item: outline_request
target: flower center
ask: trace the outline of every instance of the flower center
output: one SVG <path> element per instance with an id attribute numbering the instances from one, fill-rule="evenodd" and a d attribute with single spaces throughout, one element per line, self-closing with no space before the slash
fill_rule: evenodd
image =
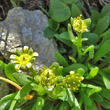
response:
<path id="1" fill-rule="evenodd" d="M 17 61 L 20 65 L 25 65 L 29 63 L 31 60 L 32 58 L 33 57 L 27 54 L 23 54 L 21 55 L 16 57 Z"/>

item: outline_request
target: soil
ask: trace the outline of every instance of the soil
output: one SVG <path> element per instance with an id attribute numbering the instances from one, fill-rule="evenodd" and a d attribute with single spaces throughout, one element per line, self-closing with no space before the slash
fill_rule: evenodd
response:
<path id="1" fill-rule="evenodd" d="M 19 6 L 25 9 L 32 10 L 40 9 L 40 7 L 42 7 L 46 9 L 47 11 L 49 8 L 49 1 L 51 0 L 0 0 L 0 20 L 4 20 L 6 18 L 8 11 L 9 10 L 13 8 L 13 5 L 12 7 L 11 1 L 15 1 L 17 5 L 18 2 L 19 2 L 19 3 L 18 7 Z M 90 14 L 90 9 L 91 7 L 97 9 L 99 12 L 105 4 L 110 3 L 110 0 L 94 0 L 96 1 L 92 0 L 80 0 L 78 1 L 84 2 L 84 8 L 83 6 L 82 11 L 85 17 L 89 17 L 91 13 Z"/>
<path id="2" fill-rule="evenodd" d="M 51 0 L 14 0 L 16 3 L 17 5 L 18 1 L 20 1 L 18 6 L 19 6 L 25 9 L 31 10 L 40 9 L 38 8 L 42 7 L 48 10 L 49 2 Z M 13 6 L 10 1 L 12 0 L 0 0 L 0 21 L 4 20 L 6 17 L 9 10 L 13 8 Z"/>

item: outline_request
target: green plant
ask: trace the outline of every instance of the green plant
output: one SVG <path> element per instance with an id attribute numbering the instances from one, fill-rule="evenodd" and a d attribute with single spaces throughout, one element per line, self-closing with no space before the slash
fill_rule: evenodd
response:
<path id="1" fill-rule="evenodd" d="M 24 3 L 24 0 L 16 0 L 16 1 L 14 0 L 10 0 L 11 4 L 12 4 L 13 8 L 17 7 L 21 4 L 19 3 L 23 1 Z"/>
<path id="2" fill-rule="evenodd" d="M 110 32 L 110 14 L 109 12 L 110 8 L 110 4 L 106 4 L 108 5 L 105 5 L 100 13 L 96 10 L 91 10 L 91 25 L 90 24 L 90 19 L 86 19 L 87 21 L 85 28 L 85 30 L 88 25 L 90 25 L 88 28 L 90 30 L 89 32 L 79 33 L 78 30 L 79 26 L 76 30 L 74 25 L 72 30 L 70 23 L 68 26 L 68 33 L 66 27 L 68 23 L 68 19 L 65 20 L 60 22 L 50 16 L 50 18 L 54 20 L 55 22 L 59 22 L 60 26 L 58 30 L 56 31 L 55 32 L 55 28 L 51 28 L 50 25 L 46 28 L 44 32 L 46 37 L 51 38 L 57 38 L 55 39 L 62 42 L 62 43 L 67 45 L 67 47 L 60 45 L 59 50 L 62 53 L 56 52 L 55 54 L 57 59 L 60 64 L 64 66 L 64 67 L 63 71 L 65 75 L 68 74 L 69 71 L 73 70 L 73 71 L 78 69 L 79 68 L 83 68 L 85 71 L 84 77 L 84 82 L 89 83 L 91 86 L 96 85 L 100 87 L 102 87 L 101 88 L 100 92 L 94 94 L 89 96 L 89 92 L 93 90 L 87 89 L 85 93 L 83 94 L 87 93 L 86 96 L 90 98 L 88 100 L 87 98 L 82 96 L 81 99 L 81 103 L 85 104 L 85 109 L 92 109 L 94 110 L 99 108 L 95 108 L 96 106 L 93 108 L 88 103 L 91 99 L 93 104 L 97 103 L 99 107 L 99 105 L 106 109 L 110 109 L 110 98 L 107 92 L 109 93 L 110 78 L 109 76 L 110 70 L 109 66 L 110 60 L 110 48 L 109 50 L 110 42 L 110 36 L 109 38 Z M 81 4 L 80 2 L 79 4 L 77 0 L 76 1 L 72 0 L 75 1 L 68 4 L 63 1 L 60 1 L 67 5 L 70 10 L 71 14 L 70 16 L 76 17 L 80 15 L 82 13 L 80 9 Z M 71 22 L 73 26 L 73 20 L 76 20 L 72 18 Z M 51 0 L 50 4 L 50 6 L 53 1 Z M 78 96 L 79 104 L 80 102 L 79 98 Z M 61 55 L 64 54 L 65 56 Z M 61 13 L 66 13 L 64 12 L 63 12 Z M 64 51 L 61 50 L 66 50 Z M 69 52 L 69 57 L 68 55 Z"/>
<path id="3" fill-rule="evenodd" d="M 19 50 L 16 51 L 16 55 L 12 55 L 10 56 L 11 60 L 9 64 L 6 64 L 1 61 L 0 62 L 0 69 L 4 69 L 6 77 L 8 78 L 10 79 L 8 79 L 1 77 L 0 76 L 0 80 L 2 80 L 11 84 L 16 87 L 19 91 L 17 92 L 4 97 L 0 100 L 0 109 L 7 110 L 7 109 L 11 110 L 16 109 L 23 109 L 25 110 L 24 103 L 26 103 L 29 99 L 31 103 L 32 101 L 31 108 L 32 106 L 32 110 L 39 109 L 37 110 L 45 109 L 46 105 L 45 107 L 46 102 L 49 106 L 52 110 L 56 103 L 56 101 L 59 101 L 60 104 L 58 105 L 56 109 L 61 109 L 65 108 L 65 104 L 63 103 L 66 103 L 66 108 L 72 108 L 77 105 L 74 105 L 73 103 L 74 101 L 73 100 L 75 97 L 72 91 L 77 92 L 80 88 L 82 80 L 84 80 L 83 73 L 84 75 L 84 70 L 82 69 L 78 69 L 78 71 L 70 71 L 70 74 L 69 74 L 65 76 L 63 72 L 63 66 L 58 66 L 60 65 L 56 62 L 53 63 L 49 68 L 45 67 L 41 70 L 40 70 L 38 75 L 31 64 L 34 58 L 34 56 L 38 56 L 38 54 L 34 52 L 26 46 L 25 45 L 23 51 L 19 51 Z M 33 73 L 30 75 L 24 73 L 29 73 L 29 72 Z M 54 100 L 52 104 L 50 105 L 51 100 Z M 80 108 L 79 104 L 77 107 L 80 109 Z M 70 97 L 73 97 L 73 99 L 70 99 Z M 31 90 L 33 92 L 30 94 Z M 68 105 L 70 104 L 71 106 Z"/>
<path id="4" fill-rule="evenodd" d="M 79 2 L 78 0 L 67 0 L 69 1 L 63 0 L 50 0 L 49 11 L 50 12 L 48 12 L 42 8 L 41 9 L 48 15 L 50 19 L 49 20 L 49 26 L 45 29 L 44 33 L 46 37 L 50 38 L 54 37 L 58 39 L 56 36 L 55 35 L 55 34 L 63 32 L 67 31 L 66 30 L 67 25 L 69 21 L 70 17 L 76 17 L 80 15 L 81 13 L 81 9 L 83 5 L 83 2 Z M 64 24 L 62 28 L 60 24 Z M 59 38 L 61 41 L 62 39 L 61 37 L 61 39 Z"/>
<path id="5" fill-rule="evenodd" d="M 67 55 L 64 56 L 58 51 L 55 52 L 55 56 L 59 63 L 55 62 L 49 67 L 44 67 L 37 73 L 35 69 L 33 68 L 32 63 L 38 54 L 34 52 L 26 46 L 24 48 L 22 51 L 17 50 L 15 55 L 11 55 L 11 60 L 9 64 L 5 64 L 4 62 L 0 61 L 0 69 L 4 70 L 5 74 L 8 79 L 1 77 L 0 76 L 0 80 L 6 81 L 14 86 L 20 90 L 15 93 L 10 94 L 4 97 L 0 101 L 0 109 L 5 110 L 31 110 L 29 109 L 36 110 L 48 110 L 46 109 L 53 110 L 80 110 L 84 107 L 85 110 L 100 110 L 100 108 L 110 109 L 110 74 L 109 76 L 110 70 L 109 66 L 110 62 L 110 48 L 108 48 L 110 45 L 110 36 L 109 38 L 110 31 L 109 27 L 110 21 L 110 16 L 109 12 L 110 8 L 110 4 L 107 4 L 102 10 L 100 14 L 97 10 L 92 10 L 91 20 L 90 18 L 84 19 L 84 17 L 80 15 L 81 14 L 80 7 L 83 5 L 76 0 L 59 0 L 50 0 L 50 9 L 48 15 L 50 16 L 49 23 L 49 27 L 45 31 L 45 35 L 50 38 L 54 37 L 59 40 L 65 44 L 62 49 L 66 50 L 63 52 Z M 69 19 L 72 14 L 71 23 L 70 25 L 68 18 Z M 56 4 L 60 4 L 60 6 L 55 6 Z M 77 13 L 73 13 L 75 9 Z M 61 5 L 61 9 L 60 8 Z"/>

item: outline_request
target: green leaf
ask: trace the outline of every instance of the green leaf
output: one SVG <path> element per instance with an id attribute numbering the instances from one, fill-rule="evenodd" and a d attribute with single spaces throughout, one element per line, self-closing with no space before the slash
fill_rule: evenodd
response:
<path id="1" fill-rule="evenodd" d="M 18 101 L 15 106 L 15 108 L 19 108 L 20 107 L 21 109 L 19 110 L 23 110 L 22 109 L 21 106 L 22 107 L 24 108 L 25 107 L 22 105 L 27 104 L 28 101 L 30 101 L 25 98 L 20 98 L 22 99 L 18 99 Z M 19 109 L 15 109 L 13 110 L 17 110 Z M 24 110 L 26 109 L 23 109 Z"/>
<path id="2" fill-rule="evenodd" d="M 97 102 L 102 102 L 103 101 L 103 97 L 98 93 L 94 93 L 92 96 L 93 99 Z"/>
<path id="3" fill-rule="evenodd" d="M 82 13 L 82 7 L 84 7 L 84 2 L 82 1 L 78 2 L 76 2 L 76 4 L 81 11 Z"/>
<path id="4" fill-rule="evenodd" d="M 73 18 L 76 17 L 78 17 L 81 13 L 81 11 L 76 4 L 73 3 L 71 7 L 71 14 Z"/>
<path id="5" fill-rule="evenodd" d="M 54 62 L 50 65 L 52 66 L 49 66 L 49 69 L 53 69 L 54 67 L 57 68 L 60 66 L 58 62 Z"/>
<path id="6" fill-rule="evenodd" d="M 60 38 L 70 41 L 69 37 L 68 32 L 64 32 L 60 34 Z"/>
<path id="7" fill-rule="evenodd" d="M 107 76 L 103 75 L 102 78 L 103 76 L 103 80 L 105 85 L 107 89 L 110 89 L 110 81 Z"/>
<path id="8" fill-rule="evenodd" d="M 59 93 L 58 92 L 60 91 L 56 91 L 58 94 L 57 96 L 58 98 L 59 99 L 63 101 L 67 101 L 68 99 L 67 92 L 65 88 Z M 57 89 L 58 90 L 58 86 Z"/>
<path id="9" fill-rule="evenodd" d="M 106 68 L 102 68 L 101 71 L 106 74 L 107 74 L 108 77 L 110 73 L 110 67 L 104 67 Z"/>
<path id="10" fill-rule="evenodd" d="M 77 100 L 73 92 L 72 92 L 68 89 L 67 88 L 68 99 L 69 100 L 67 100 L 70 105 L 73 106 L 77 107 L 77 110 L 81 110 L 81 109 Z"/>
<path id="11" fill-rule="evenodd" d="M 33 88 L 32 90 L 37 91 L 38 94 L 40 95 L 44 95 L 46 92 L 43 86 L 39 84 L 40 85 L 33 83 L 32 82 Z"/>
<path id="12" fill-rule="evenodd" d="M 108 16 L 106 16 L 102 18 L 97 22 L 96 27 L 94 31 L 94 33 L 98 34 L 99 35 L 105 31 L 108 27 L 110 23 L 110 20 Z"/>
<path id="13" fill-rule="evenodd" d="M 64 67 L 69 65 L 65 58 L 59 53 L 60 52 L 55 51 L 55 56 L 59 63 L 63 66 L 64 66 Z"/>
<path id="14" fill-rule="evenodd" d="M 93 10 L 91 13 L 91 17 L 92 23 L 96 24 L 99 20 L 101 18 L 101 14 L 96 10 Z"/>
<path id="15" fill-rule="evenodd" d="M 83 76 L 85 72 L 83 68 L 79 68 L 77 71 L 77 73 L 78 73 Z"/>
<path id="16" fill-rule="evenodd" d="M 86 23 L 87 27 L 89 27 L 91 23 L 91 19 L 89 18 L 88 18 L 83 21 Z"/>
<path id="17" fill-rule="evenodd" d="M 106 4 L 103 8 L 101 12 L 102 16 L 109 16 L 110 19 L 110 4 Z"/>
<path id="18" fill-rule="evenodd" d="M 106 40 L 110 40 L 110 36 L 109 38 L 110 33 L 110 29 L 107 30 L 107 31 L 100 35 L 101 39 L 102 37 L 103 39 L 100 44 L 100 45 L 104 43 Z"/>
<path id="19" fill-rule="evenodd" d="M 52 103 L 49 108 L 49 110 L 54 110 L 54 105 Z M 48 108 L 47 107 L 47 109 L 48 109 Z M 45 108 L 45 110 L 46 110 L 46 109 Z"/>
<path id="20" fill-rule="evenodd" d="M 16 72 L 15 67 L 14 65 L 9 63 L 5 68 L 5 73 L 6 77 L 10 79 L 15 82 L 16 82 L 16 81 L 12 74 L 15 72 Z"/>
<path id="21" fill-rule="evenodd" d="M 30 83 L 26 85 L 19 91 L 18 91 L 12 102 L 10 107 L 9 110 L 13 110 L 18 100 L 19 99 L 24 97 L 31 91 L 33 86 L 32 87 L 31 83 Z"/>
<path id="22" fill-rule="evenodd" d="M 72 28 L 70 24 L 68 24 L 68 31 L 69 37 L 72 43 L 73 42 L 74 44 L 75 40 L 75 37 L 72 31 Z"/>
<path id="23" fill-rule="evenodd" d="M 86 73 L 87 69 L 88 70 L 86 66 L 82 64 L 78 63 L 74 64 L 73 64 L 69 66 L 65 67 L 63 71 L 67 73 L 71 71 L 75 71 L 80 68 L 84 69 Z"/>
<path id="24" fill-rule="evenodd" d="M 0 70 L 3 69 L 5 69 L 6 64 L 2 61 L 0 59 Z"/>
<path id="25" fill-rule="evenodd" d="M 92 101 L 92 106 L 87 106 L 86 104 L 85 109 L 86 110 L 98 110 L 97 105 L 95 104 L 96 103 Z"/>
<path id="26" fill-rule="evenodd" d="M 76 59 L 72 56 L 69 56 L 69 58 L 72 62 L 73 63 L 77 63 Z"/>
<path id="27" fill-rule="evenodd" d="M 46 28 L 45 28 L 44 32 L 44 36 L 48 38 L 52 38 L 56 36 L 53 36 L 56 34 L 55 31 L 54 31 L 48 27 Z"/>
<path id="28" fill-rule="evenodd" d="M 17 6 L 16 2 L 14 0 L 10 0 L 11 3 L 13 7 L 14 8 L 18 7 Z"/>
<path id="29" fill-rule="evenodd" d="M 59 28 L 59 23 L 53 20 L 54 19 L 49 19 L 48 22 L 49 26 L 52 30 L 57 31 Z"/>
<path id="30" fill-rule="evenodd" d="M 60 66 L 59 63 L 55 62 L 48 68 L 52 70 L 53 68 L 54 73 L 59 76 L 60 75 L 62 75 L 63 67 L 64 66 Z M 55 69 L 54 70 L 54 68 L 55 68 Z"/>
<path id="31" fill-rule="evenodd" d="M 104 88 L 103 88 L 100 93 L 100 95 L 101 95 L 105 98 L 109 100 L 110 98 L 110 90 L 108 90 Z"/>
<path id="32" fill-rule="evenodd" d="M 79 0 L 60 0 L 67 4 L 71 4 L 77 2 Z"/>
<path id="33" fill-rule="evenodd" d="M 33 86 L 31 83 L 26 84 L 28 85 L 23 86 L 23 87 L 20 91 L 19 97 L 22 98 L 24 97 L 32 90 Z"/>
<path id="34" fill-rule="evenodd" d="M 99 102 L 100 105 L 106 109 L 110 110 L 108 109 L 110 109 L 110 101 L 105 99 L 101 102 Z"/>
<path id="35" fill-rule="evenodd" d="M 28 75 L 22 73 L 18 73 L 16 72 L 12 74 L 13 76 L 19 84 L 23 86 L 31 82 L 32 81 L 28 80 L 33 78 Z"/>
<path id="36" fill-rule="evenodd" d="M 13 110 L 17 101 L 19 98 L 20 91 L 18 91 L 18 92 L 15 96 L 10 106 L 9 110 Z"/>
<path id="37" fill-rule="evenodd" d="M 63 22 L 68 19 L 69 19 L 70 15 L 71 15 L 69 7 L 61 1 L 59 0 L 51 0 L 50 2 L 50 6 L 48 7 L 50 7 L 49 11 L 50 15 L 54 21 L 55 20 L 57 22 Z"/>
<path id="38" fill-rule="evenodd" d="M 63 102 L 62 103 L 60 106 L 59 110 L 69 110 L 69 104 L 65 101 Z"/>
<path id="39" fill-rule="evenodd" d="M 13 94 L 6 95 L 6 96 L 0 99 L 0 110 L 8 110 L 12 101 L 16 94 L 17 93 L 13 93 Z"/>
<path id="40" fill-rule="evenodd" d="M 70 110 L 81 110 L 77 107 L 74 107 Z"/>
<path id="41" fill-rule="evenodd" d="M 82 82 L 81 87 L 83 87 L 88 94 L 88 96 L 90 96 L 95 93 L 98 92 L 100 92 L 102 90 L 101 87 L 92 85 L 90 84 L 83 84 Z"/>
<path id="42" fill-rule="evenodd" d="M 109 62 L 110 60 L 110 56 L 106 58 L 105 57 L 104 61 L 99 64 L 98 67 L 101 68 L 105 67 Z M 107 72 L 108 74 L 107 70 L 106 72 L 103 73 L 106 73 Z M 106 69 L 105 68 L 105 70 L 106 70 Z M 109 72 L 110 72 L 110 71 L 109 70 Z"/>
<path id="43" fill-rule="evenodd" d="M 67 94 L 65 88 L 63 90 L 61 87 L 62 84 L 60 83 L 58 84 L 57 84 L 53 91 L 49 93 L 49 97 L 53 99 L 59 99 L 65 101 L 67 98 Z"/>
<path id="44" fill-rule="evenodd" d="M 70 40 L 67 32 L 65 32 L 63 33 L 59 35 L 60 34 L 55 34 L 55 38 L 59 40 L 65 44 L 70 47 L 72 47 L 73 44 L 72 43 Z"/>
<path id="45" fill-rule="evenodd" d="M 38 97 L 37 100 L 32 108 L 32 110 L 42 110 L 42 108 L 44 105 L 44 99 L 42 97 Z"/>
<path id="46" fill-rule="evenodd" d="M 102 75 L 103 81 L 107 89 L 110 89 L 110 81 L 106 75 L 102 72 L 100 72 L 101 77 Z"/>
<path id="47" fill-rule="evenodd" d="M 88 39 L 85 43 L 89 45 L 93 45 L 97 44 L 97 43 L 99 39 L 98 35 L 94 33 L 85 32 L 82 36 L 83 36 L 83 37 Z"/>
<path id="48" fill-rule="evenodd" d="M 110 40 L 108 40 L 104 42 L 97 51 L 93 60 L 93 63 L 96 63 L 100 58 L 104 56 L 109 52 L 110 52 L 110 48 L 107 47 L 110 47 Z"/>
<path id="49" fill-rule="evenodd" d="M 92 102 L 91 98 L 87 95 L 85 91 L 83 89 L 85 88 L 81 88 L 80 95 L 81 93 L 81 97 L 86 107 L 87 106 L 92 106 Z"/>
<path id="50" fill-rule="evenodd" d="M 94 78 L 97 74 L 99 69 L 100 68 L 96 67 L 94 68 L 93 68 L 87 76 L 86 79 L 90 79 Z"/>
<path id="51" fill-rule="evenodd" d="M 22 106 L 18 107 L 20 108 L 14 107 L 18 109 L 13 109 L 15 110 L 32 110 L 33 104 L 35 103 L 35 99 L 31 99 L 33 100 L 27 101 L 27 103 L 26 103 Z M 15 104 L 17 105 L 19 102 L 19 101 Z"/>
<path id="52" fill-rule="evenodd" d="M 104 41 L 107 40 L 109 40 L 110 38 L 108 38 L 108 37 L 110 33 L 110 27 L 109 29 L 100 35 L 100 37 L 104 39 Z M 106 37 L 107 37 L 107 38 L 106 39 Z"/>
<path id="53" fill-rule="evenodd" d="M 92 45 L 88 47 L 87 46 L 87 50 L 86 48 L 82 54 L 83 55 L 84 55 L 88 52 L 89 52 L 89 56 L 87 60 L 86 61 L 93 58 L 94 56 L 94 45 Z"/>

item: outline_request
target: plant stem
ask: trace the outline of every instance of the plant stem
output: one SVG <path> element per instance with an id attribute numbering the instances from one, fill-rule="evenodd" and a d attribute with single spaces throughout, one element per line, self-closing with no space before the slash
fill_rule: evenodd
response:
<path id="1" fill-rule="evenodd" d="M 0 80 L 4 81 L 14 86 L 19 90 L 21 90 L 23 88 L 14 82 L 6 78 L 0 77 Z"/>
<path id="2" fill-rule="evenodd" d="M 14 86 L 19 90 L 20 90 L 23 88 L 20 86 L 14 82 L 6 78 L 2 77 L 0 77 L 0 80 L 4 81 Z M 30 100 L 35 96 L 33 95 L 27 94 L 25 97 L 26 99 Z"/>
<path id="3" fill-rule="evenodd" d="M 29 70 L 32 72 L 33 76 L 37 75 L 37 73 L 33 68 L 32 66 Z"/>
<path id="4" fill-rule="evenodd" d="M 102 110 L 102 109 L 99 103 L 97 102 L 96 102 L 98 109 L 98 110 Z"/>
<path id="5" fill-rule="evenodd" d="M 80 63 L 82 56 L 82 51 L 81 53 L 82 44 L 81 33 L 76 34 L 78 35 L 78 47 L 77 45 L 78 51 L 78 60 Z"/>

